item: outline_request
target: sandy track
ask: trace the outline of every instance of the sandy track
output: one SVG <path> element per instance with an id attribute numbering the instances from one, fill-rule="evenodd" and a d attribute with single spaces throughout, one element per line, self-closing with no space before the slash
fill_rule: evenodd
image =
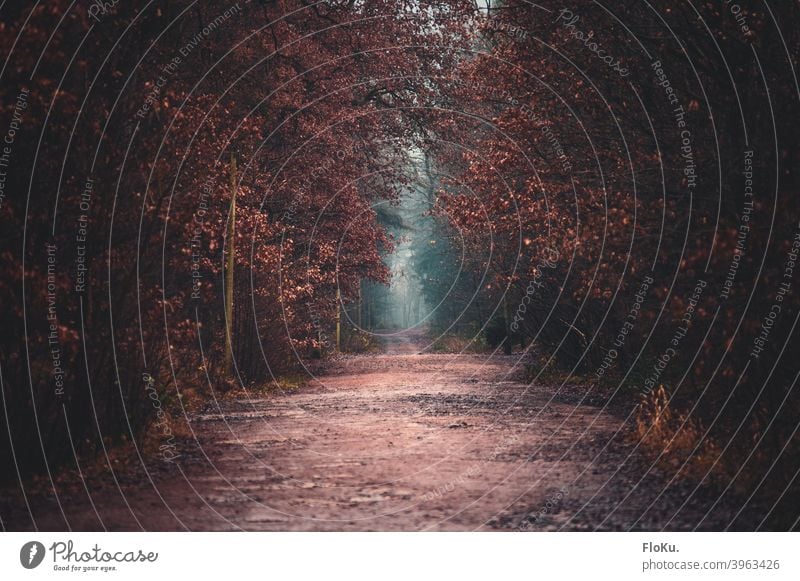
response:
<path id="1" fill-rule="evenodd" d="M 202 449 L 190 449 L 175 466 L 159 461 L 148 467 L 154 483 L 142 476 L 122 481 L 124 501 L 113 482 L 89 483 L 92 502 L 82 488 L 59 496 L 70 527 L 76 530 L 392 530 L 595 530 L 725 528 L 733 513 L 721 505 L 703 521 L 708 502 L 698 497 L 672 518 L 686 498 L 686 487 L 672 487 L 651 507 L 668 478 L 651 471 L 638 486 L 645 463 L 637 458 L 624 462 L 631 447 L 618 432 L 629 409 L 602 409 L 602 402 L 582 393 L 583 388 L 522 384 L 512 369 L 512 358 L 502 356 L 417 354 L 418 338 L 407 336 L 390 340 L 386 355 L 345 358 L 330 364 L 319 380 L 298 391 L 263 399 L 239 399 L 191 418 Z M 46 530 L 67 528 L 54 499 L 34 498 L 32 504 L 38 528 Z M 26 509 L 18 503 L 0 507 L 6 528 L 33 528 Z"/>

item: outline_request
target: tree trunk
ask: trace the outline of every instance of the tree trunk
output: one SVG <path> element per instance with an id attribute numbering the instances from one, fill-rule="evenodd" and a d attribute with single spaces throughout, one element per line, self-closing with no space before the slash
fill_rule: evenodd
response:
<path id="1" fill-rule="evenodd" d="M 337 287 L 336 300 L 336 313 L 335 317 L 336 323 L 336 338 L 336 352 L 339 353 L 341 352 L 341 319 L 340 302 L 341 296 L 340 291 Z"/>
<path id="2" fill-rule="evenodd" d="M 504 353 L 509 356 L 512 352 L 512 343 L 510 326 L 508 304 L 508 289 L 503 298 L 504 323 L 505 331 L 505 340 L 503 345 Z"/>
<path id="3" fill-rule="evenodd" d="M 236 185 L 236 177 L 237 169 L 235 156 L 232 151 L 230 165 L 230 180 L 232 193 L 227 231 L 227 256 L 225 278 L 225 329 L 226 338 L 224 364 L 225 377 L 229 379 L 232 375 L 233 348 L 232 341 L 233 296 L 235 241 Z"/>

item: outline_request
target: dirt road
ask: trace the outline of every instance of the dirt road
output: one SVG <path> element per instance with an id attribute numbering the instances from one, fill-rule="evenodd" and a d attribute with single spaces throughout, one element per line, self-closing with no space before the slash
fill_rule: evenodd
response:
<path id="1" fill-rule="evenodd" d="M 408 334 L 388 339 L 386 354 L 339 359 L 305 389 L 266 398 L 237 399 L 191 418 L 200 446 L 186 452 L 174 465 L 161 461 L 148 466 L 149 475 L 120 481 L 121 494 L 113 481 L 86 484 L 91 497 L 83 489 L 60 495 L 61 510 L 53 499 L 30 499 L 39 529 L 110 530 L 467 530 L 724 529 L 734 513 L 719 505 L 707 516 L 708 501 L 688 497 L 684 486 L 663 488 L 668 479 L 634 455 L 624 437 L 629 409 L 611 407 L 585 393 L 585 388 L 520 382 L 511 356 L 420 354 L 422 337 Z M 6 528 L 33 528 L 26 508 L 20 504 L 2 509 Z"/>

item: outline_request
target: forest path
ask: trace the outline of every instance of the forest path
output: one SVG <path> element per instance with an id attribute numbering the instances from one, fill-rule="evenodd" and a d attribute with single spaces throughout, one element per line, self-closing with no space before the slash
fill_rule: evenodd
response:
<path id="1" fill-rule="evenodd" d="M 191 418 L 201 449 L 189 451 L 173 465 L 159 460 L 149 465 L 152 484 L 143 476 L 122 481 L 125 502 L 112 480 L 101 487 L 90 483 L 92 504 L 82 486 L 59 498 L 73 530 L 183 530 L 440 530 L 675 529 L 693 528 L 707 513 L 699 500 L 691 502 L 670 521 L 687 496 L 685 490 L 672 487 L 650 508 L 667 479 L 651 471 L 638 487 L 643 463 L 639 460 L 624 462 L 631 448 L 617 432 L 628 413 L 624 410 L 602 410 L 601 403 L 584 397 L 586 387 L 527 384 L 518 381 L 511 356 L 417 354 L 423 346 L 420 332 L 389 336 L 385 355 L 344 357 L 328 365 L 324 374 L 303 389 L 269 397 L 235 399 Z M 53 500 L 33 502 L 37 524 L 42 530 L 66 528 Z M 719 506 L 700 528 L 719 528 L 727 525 L 729 515 Z M 17 505 L 13 528 L 26 528 L 27 511 Z"/>

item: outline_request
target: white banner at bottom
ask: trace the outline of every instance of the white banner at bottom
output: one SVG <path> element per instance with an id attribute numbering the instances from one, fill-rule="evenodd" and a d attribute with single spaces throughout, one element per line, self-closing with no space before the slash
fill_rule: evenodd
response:
<path id="1" fill-rule="evenodd" d="M 588 579 L 692 579 L 769 580 L 800 579 L 800 535 L 789 533 L 4 533 L 0 535 L 0 579 L 106 579 L 114 581 L 152 579 L 239 579 L 256 575 L 263 579 L 346 579 L 350 581 L 394 579 L 538 579 L 550 577 L 572 579 L 582 574 Z"/>

